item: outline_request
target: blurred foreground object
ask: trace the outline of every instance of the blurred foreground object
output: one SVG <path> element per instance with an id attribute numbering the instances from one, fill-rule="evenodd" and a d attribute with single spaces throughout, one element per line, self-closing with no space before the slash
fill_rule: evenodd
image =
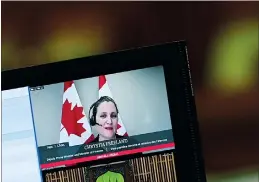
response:
<path id="1" fill-rule="evenodd" d="M 222 29 L 219 36 L 216 38 L 209 55 L 208 66 L 206 78 L 209 86 L 223 93 L 233 94 L 242 92 L 246 92 L 254 88 L 258 82 L 258 49 L 259 39 L 258 34 L 259 30 L 258 25 L 258 19 L 250 19 L 236 22 L 232 22 Z"/>
<path id="2" fill-rule="evenodd" d="M 245 170 L 253 171 L 259 167 L 259 121 L 259 115 L 258 110 L 259 106 L 258 63 L 258 20 L 254 19 L 244 19 L 241 21 L 231 22 L 227 24 L 221 29 L 220 33 L 214 40 L 209 53 L 205 77 L 206 85 L 196 93 L 196 97 L 199 119 L 201 122 L 201 126 L 206 166 L 210 173 L 226 174 L 235 171 L 240 171 L 239 175 Z M 254 182 L 256 174 L 255 172 L 250 182 Z M 238 182 L 241 180 L 233 179 L 232 181 Z"/>

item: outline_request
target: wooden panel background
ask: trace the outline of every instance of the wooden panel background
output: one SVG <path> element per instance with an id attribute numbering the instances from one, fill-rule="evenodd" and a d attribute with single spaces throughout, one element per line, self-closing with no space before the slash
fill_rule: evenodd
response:
<path id="1" fill-rule="evenodd" d="M 129 161 L 132 168 L 134 180 L 134 182 L 177 182 L 176 177 L 175 171 L 174 158 L 173 153 L 168 153 L 170 154 L 164 154 L 144 157 L 133 159 Z M 86 167 L 82 167 L 80 168 L 72 169 L 56 172 L 51 173 L 47 173 L 45 177 L 46 178 L 46 182 L 87 182 L 86 177 L 88 174 L 88 168 Z"/>

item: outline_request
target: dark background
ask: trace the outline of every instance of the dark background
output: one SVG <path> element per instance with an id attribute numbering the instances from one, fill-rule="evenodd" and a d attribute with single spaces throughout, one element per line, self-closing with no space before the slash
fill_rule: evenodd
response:
<path id="1" fill-rule="evenodd" d="M 209 182 L 216 181 L 227 181 L 232 179 L 237 182 L 241 181 L 251 182 L 258 181 L 259 153 L 259 115 L 258 110 L 259 106 L 258 75 L 258 26 L 259 2 L 144 2 L 2 2 L 2 70 L 10 69 L 53 62 L 123 49 L 150 45 L 178 40 L 187 40 L 193 81 L 196 97 L 196 102 L 201 131 L 206 168 Z"/>

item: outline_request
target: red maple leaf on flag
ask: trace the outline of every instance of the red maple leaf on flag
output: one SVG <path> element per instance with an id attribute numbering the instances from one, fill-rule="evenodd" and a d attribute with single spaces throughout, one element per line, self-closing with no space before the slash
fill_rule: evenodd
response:
<path id="1" fill-rule="evenodd" d="M 67 101 L 69 100 L 66 100 L 63 105 L 62 114 L 62 121 L 61 121 L 64 127 L 67 131 L 69 137 L 72 134 L 76 135 L 80 137 L 81 137 L 82 133 L 83 133 L 87 130 L 84 128 L 83 127 L 83 123 L 77 123 L 80 119 L 84 117 L 83 111 L 83 107 L 79 107 L 76 105 L 71 111 L 71 106 L 72 104 Z"/>

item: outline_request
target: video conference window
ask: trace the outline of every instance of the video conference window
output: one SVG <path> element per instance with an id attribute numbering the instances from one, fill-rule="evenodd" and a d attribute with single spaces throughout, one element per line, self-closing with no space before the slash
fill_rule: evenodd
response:
<path id="1" fill-rule="evenodd" d="M 2 91 L 2 180 L 5 182 L 16 182 L 20 181 L 29 182 L 41 182 L 42 180 L 41 172 L 38 159 L 36 142 L 31 109 L 30 102 L 29 91 L 28 86 L 24 88 L 20 88 L 9 90 Z"/>
<path id="2" fill-rule="evenodd" d="M 31 97 L 40 162 L 42 169 L 74 164 L 76 163 L 120 156 L 153 151 L 173 149 L 175 145 L 173 135 L 163 68 L 162 66 L 154 67 L 112 74 L 48 85 L 41 86 L 41 89 L 31 89 Z"/>

